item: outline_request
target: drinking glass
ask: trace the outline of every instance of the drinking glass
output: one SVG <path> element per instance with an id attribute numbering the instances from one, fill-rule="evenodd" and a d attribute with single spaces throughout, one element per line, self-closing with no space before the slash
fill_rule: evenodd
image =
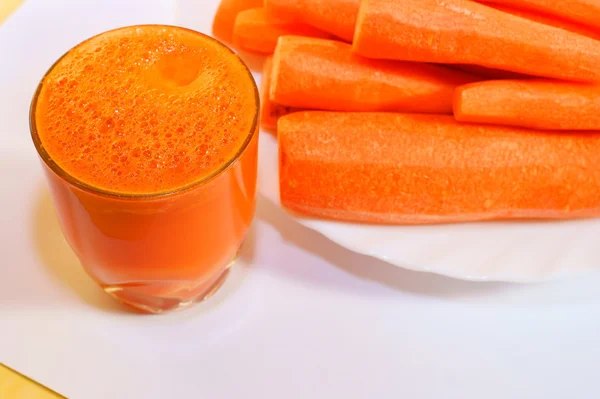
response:
<path id="1" fill-rule="evenodd" d="M 257 168 L 258 120 L 259 99 L 251 73 L 246 69 L 248 78 L 255 87 L 256 111 L 253 116 L 252 128 L 245 135 L 241 148 L 214 172 L 188 185 L 173 191 L 154 194 L 122 194 L 90 186 L 63 170 L 46 150 L 38 134 L 36 123 L 36 108 L 44 80 L 39 85 L 32 101 L 30 115 L 30 128 L 33 141 L 41 159 L 53 201 L 63 233 L 87 273 L 109 294 L 125 304 L 146 312 L 157 313 L 182 308 L 207 297 L 221 285 L 247 233 L 254 216 Z M 207 40 L 214 40 L 197 32 Z"/>

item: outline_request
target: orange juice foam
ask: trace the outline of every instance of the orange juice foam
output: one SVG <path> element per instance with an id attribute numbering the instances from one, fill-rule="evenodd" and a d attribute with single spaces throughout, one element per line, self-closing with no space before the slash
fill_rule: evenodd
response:
<path id="1" fill-rule="evenodd" d="M 44 78 L 36 109 L 36 124 L 42 145 L 51 157 L 64 171 L 89 186 L 117 193 L 132 194 L 149 194 L 169 192 L 184 187 L 218 171 L 240 151 L 256 123 L 251 116 L 256 114 L 256 89 L 248 75 L 247 68 L 232 52 L 212 39 L 192 31 L 171 27 L 139 26 L 116 30 L 90 39 L 67 53 Z"/>

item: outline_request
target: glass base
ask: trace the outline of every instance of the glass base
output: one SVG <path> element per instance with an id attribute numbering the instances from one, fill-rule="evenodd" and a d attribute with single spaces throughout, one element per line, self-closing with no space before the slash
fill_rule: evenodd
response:
<path id="1" fill-rule="evenodd" d="M 196 303 L 201 302 L 215 293 L 223 284 L 226 279 L 233 261 L 232 260 L 222 272 L 212 279 L 198 283 L 177 281 L 132 283 L 104 286 L 104 291 L 122 303 L 144 313 L 159 314 L 184 309 Z"/>

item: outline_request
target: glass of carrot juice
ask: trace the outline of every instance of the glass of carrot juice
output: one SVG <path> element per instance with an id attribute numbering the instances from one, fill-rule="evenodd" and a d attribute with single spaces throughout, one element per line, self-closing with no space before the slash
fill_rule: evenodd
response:
<path id="1" fill-rule="evenodd" d="M 122 302 L 143 311 L 157 313 L 181 308 L 207 297 L 220 286 L 245 237 L 254 215 L 256 187 L 259 100 L 255 83 L 248 69 L 238 56 L 216 40 L 195 31 L 172 26 L 144 25 L 116 29 L 91 38 L 74 47 L 59 59 L 44 76 L 33 98 L 30 115 L 31 134 L 42 163 L 64 235 L 89 275 L 108 293 Z"/>

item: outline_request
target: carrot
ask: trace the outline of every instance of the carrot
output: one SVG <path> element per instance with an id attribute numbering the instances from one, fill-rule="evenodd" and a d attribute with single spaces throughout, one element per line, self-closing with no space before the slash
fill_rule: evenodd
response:
<path id="1" fill-rule="evenodd" d="M 272 102 L 269 97 L 272 65 L 272 58 L 268 57 L 265 61 L 263 67 L 263 73 L 261 79 L 261 128 L 268 132 L 275 132 L 277 127 L 277 122 L 280 117 L 299 110 L 289 107 L 288 107 Z"/>
<path id="2" fill-rule="evenodd" d="M 432 113 L 452 113 L 452 100 L 454 91 L 457 86 L 477 80 L 474 76 L 440 66 L 408 62 L 398 62 L 383 60 L 372 60 L 353 54 L 351 44 L 330 40 L 290 36 L 280 37 L 273 59 L 273 67 L 270 92 L 270 99 L 279 104 L 300 108 L 348 111 L 398 111 Z"/>
<path id="3" fill-rule="evenodd" d="M 573 83 L 535 80 L 505 80 L 503 81 L 490 81 L 468 84 L 457 89 L 454 101 L 454 112 L 456 120 L 464 122 L 486 123 L 526 127 L 534 129 L 565 130 L 600 130 L 600 86 L 596 86 Z"/>
<path id="4" fill-rule="evenodd" d="M 600 42 L 577 34 L 524 19 L 474 2 L 463 0 L 363 0 L 359 13 L 353 45 L 355 51 L 370 58 L 387 58 L 426 62 L 454 64 L 472 64 L 533 75 L 577 81 L 600 81 Z"/>
<path id="5" fill-rule="evenodd" d="M 215 37 L 220 40 L 231 44 L 233 40 L 233 30 L 236 17 L 239 12 L 249 9 L 261 7 L 263 4 L 263 0 L 221 0 L 214 19 L 213 21 L 212 32 Z"/>
<path id="6" fill-rule="evenodd" d="M 596 0 L 483 0 L 484 2 L 508 6 L 515 8 L 534 11 L 546 14 L 587 26 L 595 28 L 600 28 L 600 1 Z"/>
<path id="7" fill-rule="evenodd" d="M 284 19 L 273 17 L 267 14 L 264 8 L 257 8 L 243 11 L 238 14 L 235 22 L 233 34 L 233 44 L 240 49 L 252 52 L 267 54 L 273 53 L 279 37 L 286 35 L 296 35 L 310 37 L 315 37 L 328 38 L 332 36 L 311 26 L 302 23 L 290 22 Z"/>
<path id="8" fill-rule="evenodd" d="M 350 42 L 353 38 L 356 18 L 358 11 L 360 0 L 264 0 L 267 12 L 275 16 L 311 25 L 321 30 L 332 34 L 343 40 Z"/>
<path id="9" fill-rule="evenodd" d="M 295 113 L 282 117 L 278 124 L 281 203 L 289 210 L 313 216 L 349 221 L 395 224 L 425 224 L 475 221 L 497 219 L 561 219 L 600 216 L 600 137 L 600 133 L 547 133 L 515 128 L 461 124 L 455 121 L 451 116 L 383 113 L 338 113 L 314 111 Z"/>
<path id="10" fill-rule="evenodd" d="M 486 4 L 491 6 L 496 9 L 507 13 L 558 28 L 599 40 L 600 38 L 600 28 L 595 29 L 581 24 L 563 19 L 536 11 L 525 9 L 514 8 L 514 7 L 502 4 L 492 4 L 495 0 L 485 0 L 491 2 Z"/>

